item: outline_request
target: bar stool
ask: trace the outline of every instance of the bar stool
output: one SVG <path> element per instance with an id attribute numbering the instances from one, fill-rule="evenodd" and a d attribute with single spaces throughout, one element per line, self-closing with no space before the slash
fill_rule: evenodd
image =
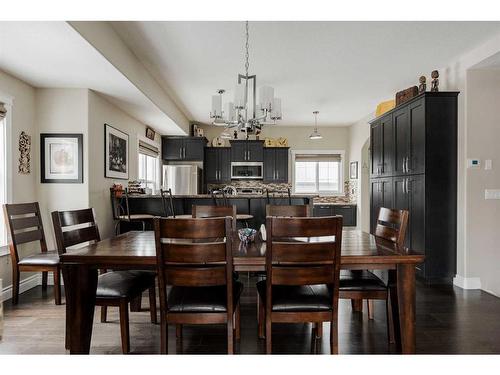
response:
<path id="1" fill-rule="evenodd" d="M 126 188 L 122 191 L 117 191 L 110 187 L 111 205 L 113 214 L 113 218 L 116 223 L 115 226 L 115 234 L 117 235 L 121 233 L 121 222 L 138 223 L 142 223 L 142 231 L 145 231 L 146 227 L 146 222 L 152 222 L 154 215 L 148 214 L 130 214 L 128 194 L 128 189 Z"/>

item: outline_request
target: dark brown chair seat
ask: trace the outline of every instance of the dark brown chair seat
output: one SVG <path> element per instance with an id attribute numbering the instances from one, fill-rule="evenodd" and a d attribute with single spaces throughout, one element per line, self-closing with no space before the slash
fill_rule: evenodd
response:
<path id="1" fill-rule="evenodd" d="M 112 271 L 114 272 L 109 272 L 99 275 L 96 293 L 96 298 L 129 298 L 132 296 L 137 296 L 141 295 L 143 291 L 147 289 L 154 283 L 156 276 L 156 272 L 146 271 Z"/>
<path id="2" fill-rule="evenodd" d="M 290 312 L 309 311 L 327 311 L 331 310 L 332 302 L 332 296 L 330 291 L 326 284 L 322 284 L 318 285 L 303 285 L 295 286 L 273 285 L 272 294 L 272 311 Z M 262 280 L 257 283 L 258 294 L 264 299 L 266 298 L 266 280 Z"/>
<path id="3" fill-rule="evenodd" d="M 43 265 L 51 266 L 55 266 L 59 264 L 59 254 L 55 251 L 49 251 L 47 252 L 34 254 L 30 256 L 24 258 L 19 261 L 17 265 L 36 266 L 45 266 Z"/>
<path id="4" fill-rule="evenodd" d="M 168 312 L 174 312 L 208 313 L 213 312 L 226 312 L 227 308 L 226 285 L 218 285 L 220 286 L 190 287 L 173 286 L 168 293 Z M 233 302 L 236 307 L 243 289 L 243 284 L 236 280 L 233 284 Z"/>
<path id="5" fill-rule="evenodd" d="M 358 290 L 363 291 L 375 291 L 377 290 L 384 291 L 387 289 L 387 285 L 381 279 L 371 272 L 366 270 L 357 270 L 353 271 L 341 271 L 340 276 L 340 289 L 343 291 L 354 291 Z"/>

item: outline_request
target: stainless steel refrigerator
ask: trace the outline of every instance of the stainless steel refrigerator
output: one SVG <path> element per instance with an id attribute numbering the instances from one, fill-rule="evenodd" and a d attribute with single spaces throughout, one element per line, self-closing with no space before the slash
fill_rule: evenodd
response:
<path id="1" fill-rule="evenodd" d="M 199 194 L 200 189 L 201 177 L 200 168 L 196 165 L 163 165 L 163 185 L 164 189 L 172 189 L 172 195 L 192 195 Z"/>

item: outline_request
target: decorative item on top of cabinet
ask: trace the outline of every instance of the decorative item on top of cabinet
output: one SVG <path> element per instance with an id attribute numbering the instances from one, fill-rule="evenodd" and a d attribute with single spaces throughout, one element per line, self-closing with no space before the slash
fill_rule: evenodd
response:
<path id="1" fill-rule="evenodd" d="M 418 95 L 418 88 L 417 86 L 413 86 L 411 87 L 406 89 L 398 92 L 396 94 L 396 106 L 400 105 Z"/>
<path id="2" fill-rule="evenodd" d="M 419 80 L 418 93 L 420 94 L 426 91 L 426 77 L 424 76 L 420 76 Z"/>
<path id="3" fill-rule="evenodd" d="M 283 137 L 279 137 L 276 141 L 276 146 L 279 147 L 288 147 L 288 139 Z"/>
<path id="4" fill-rule="evenodd" d="M 438 70 L 434 70 L 431 74 L 432 79 L 431 84 L 431 92 L 438 92 L 439 90 L 439 74 Z"/>
<path id="5" fill-rule="evenodd" d="M 30 163 L 31 141 L 31 136 L 27 135 L 23 130 L 19 137 L 19 149 L 20 153 L 18 170 L 19 174 L 30 174 Z"/>
<path id="6" fill-rule="evenodd" d="M 271 138 L 265 138 L 265 147 L 276 147 L 276 143 L 275 139 Z"/>
<path id="7" fill-rule="evenodd" d="M 224 139 L 220 137 L 215 137 L 212 141 L 212 146 L 215 147 L 225 147 L 226 145 L 225 139 Z"/>
<path id="8" fill-rule="evenodd" d="M 385 101 L 378 104 L 376 108 L 375 116 L 378 117 L 391 110 L 395 107 L 395 100 L 387 100 L 389 101 Z"/>

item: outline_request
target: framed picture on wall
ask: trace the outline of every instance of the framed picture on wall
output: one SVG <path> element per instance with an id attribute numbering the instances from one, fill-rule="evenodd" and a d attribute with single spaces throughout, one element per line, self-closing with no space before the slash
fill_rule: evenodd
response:
<path id="1" fill-rule="evenodd" d="M 83 134 L 49 133 L 40 133 L 41 165 L 41 183 L 83 183 Z"/>
<path id="2" fill-rule="evenodd" d="M 104 160 L 105 164 L 105 178 L 124 179 L 129 179 L 129 135 L 107 124 L 105 124 L 105 135 L 104 139 L 105 151 L 105 156 Z"/>
<path id="3" fill-rule="evenodd" d="M 156 134 L 154 130 L 152 128 L 148 127 L 146 129 L 146 137 L 149 139 L 154 141 L 155 139 L 155 134 Z"/>
<path id="4" fill-rule="evenodd" d="M 358 162 L 356 161 L 350 163 L 350 179 L 358 179 Z"/>

